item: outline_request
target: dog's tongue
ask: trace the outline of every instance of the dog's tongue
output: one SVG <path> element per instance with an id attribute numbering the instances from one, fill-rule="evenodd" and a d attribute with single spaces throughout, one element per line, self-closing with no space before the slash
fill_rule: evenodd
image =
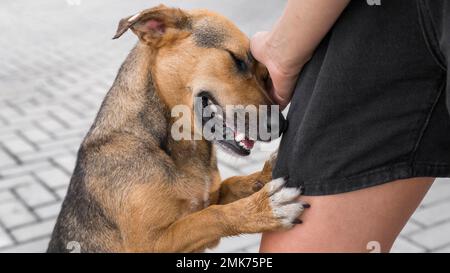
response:
<path id="1" fill-rule="evenodd" d="M 253 148 L 255 141 L 245 138 L 243 141 L 243 142 L 246 147 L 246 148 L 251 149 Z"/>

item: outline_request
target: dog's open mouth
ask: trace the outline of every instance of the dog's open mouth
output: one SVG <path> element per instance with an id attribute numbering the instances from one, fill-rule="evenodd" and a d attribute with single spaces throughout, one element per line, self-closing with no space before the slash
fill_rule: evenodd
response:
<path id="1" fill-rule="evenodd" d="M 202 115 L 202 121 L 204 125 L 213 118 L 217 123 L 221 123 L 217 125 L 222 127 L 222 134 L 219 134 L 219 137 L 213 140 L 218 146 L 229 152 L 234 153 L 238 155 L 245 156 L 249 155 L 253 147 L 254 147 L 255 141 L 246 136 L 244 132 L 238 132 L 235 125 L 230 125 L 224 117 L 223 114 L 225 111 L 216 101 L 213 97 L 206 92 L 202 92 L 199 96 L 202 102 L 202 111 L 210 112 L 210 117 L 208 114 L 206 117 Z"/>

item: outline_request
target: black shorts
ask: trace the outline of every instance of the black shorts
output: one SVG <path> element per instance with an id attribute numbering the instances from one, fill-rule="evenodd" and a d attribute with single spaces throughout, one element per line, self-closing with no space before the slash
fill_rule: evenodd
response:
<path id="1" fill-rule="evenodd" d="M 273 173 L 274 177 L 289 175 L 288 186 L 304 186 L 306 195 L 325 195 L 352 191 L 400 179 L 415 177 L 450 177 L 450 89 L 447 85 L 450 75 L 447 69 L 450 59 L 450 0 L 382 0 L 380 6 L 371 6 L 364 0 L 356 0 L 351 3 L 319 46 L 310 62 L 303 69 L 288 113 L 289 127 L 282 138 L 276 166 Z"/>

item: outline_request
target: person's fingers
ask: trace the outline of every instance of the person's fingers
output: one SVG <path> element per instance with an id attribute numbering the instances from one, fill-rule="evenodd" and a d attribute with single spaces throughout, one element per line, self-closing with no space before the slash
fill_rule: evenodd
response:
<path id="1" fill-rule="evenodd" d="M 270 92 L 270 95 L 275 102 L 279 105 L 281 110 L 283 110 L 286 106 L 287 105 L 284 98 L 280 97 L 274 90 L 273 88 Z"/>
<path id="2" fill-rule="evenodd" d="M 287 106 L 291 98 L 293 90 L 295 86 L 296 80 L 296 76 L 292 75 L 288 75 L 279 69 L 275 63 L 268 55 L 266 48 L 267 39 L 269 34 L 268 32 L 258 32 L 250 39 L 250 49 L 252 54 L 255 59 L 266 66 L 270 75 L 271 80 L 266 83 L 266 89 L 274 101 L 283 109 Z"/>
<path id="3" fill-rule="evenodd" d="M 291 76 L 287 77 L 283 76 L 272 76 L 273 88 L 273 90 L 271 90 L 271 95 L 274 100 L 283 107 L 283 108 L 287 106 L 287 105 L 291 99 L 296 83 L 297 79 L 297 76 Z"/>
<path id="4" fill-rule="evenodd" d="M 269 95 L 275 103 L 280 104 L 280 106 L 282 106 L 281 103 L 285 102 L 284 101 L 284 99 L 277 94 L 279 93 L 274 90 L 276 90 L 275 88 L 271 77 L 270 76 L 266 83 L 266 89 Z"/>
<path id="5" fill-rule="evenodd" d="M 284 97 L 276 90 L 278 89 L 273 88 L 270 92 L 271 97 L 273 98 L 276 103 L 280 105 L 280 107 L 282 110 L 286 107 L 290 100 L 290 97 Z"/>
<path id="6" fill-rule="evenodd" d="M 266 83 L 266 89 L 272 99 L 284 109 L 287 105 L 289 102 L 292 91 L 293 85 L 290 81 L 291 80 L 282 79 L 278 79 L 277 76 L 272 77 Z"/>
<path id="7" fill-rule="evenodd" d="M 257 33 L 253 35 L 250 41 L 250 49 L 253 56 L 256 60 L 264 64 L 265 64 L 265 60 L 264 56 L 263 47 L 265 44 L 266 40 L 267 32 L 257 32 Z"/>

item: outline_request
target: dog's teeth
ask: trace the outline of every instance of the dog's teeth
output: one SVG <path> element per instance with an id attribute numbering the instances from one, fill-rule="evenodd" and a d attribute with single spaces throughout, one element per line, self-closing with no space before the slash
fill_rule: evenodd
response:
<path id="1" fill-rule="evenodd" d="M 244 142 L 238 142 L 239 146 L 245 149 L 246 150 L 250 150 L 245 144 Z"/>
<path id="2" fill-rule="evenodd" d="M 245 134 L 239 133 L 237 133 L 235 137 L 235 140 L 241 144 L 244 144 L 240 142 L 245 139 Z"/>
<path id="3" fill-rule="evenodd" d="M 242 147 L 246 150 L 251 150 L 244 144 L 240 147 Z"/>

